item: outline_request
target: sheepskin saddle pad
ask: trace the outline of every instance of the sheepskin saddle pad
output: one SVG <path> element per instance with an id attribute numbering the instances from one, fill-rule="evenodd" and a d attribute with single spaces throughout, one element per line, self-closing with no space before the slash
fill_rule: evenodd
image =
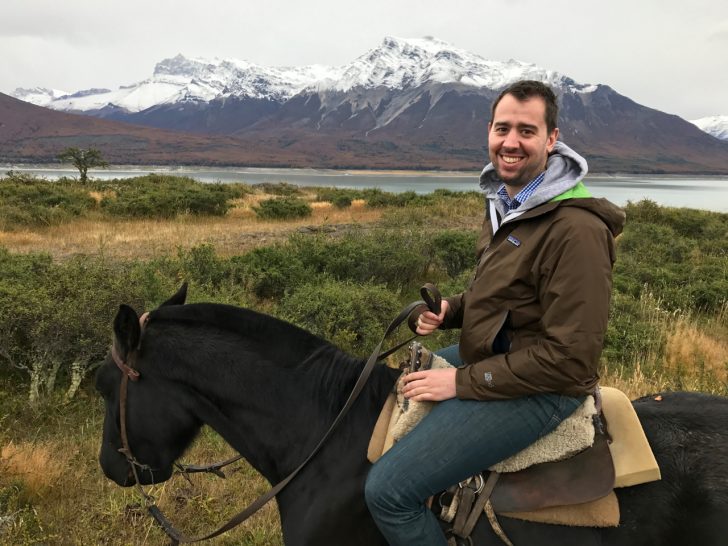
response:
<path id="1" fill-rule="evenodd" d="M 596 403 L 590 395 L 581 406 L 552 432 L 522 451 L 488 469 L 501 474 L 491 496 L 491 503 L 496 513 L 533 521 L 571 525 L 602 526 L 617 526 L 620 512 L 612 489 L 660 479 L 659 469 L 630 401 L 617 389 L 603 387 L 600 391 L 602 400 L 602 421 L 609 425 L 608 435 L 595 430 Z M 406 399 L 401 395 L 401 379 L 384 405 L 369 446 L 369 460 L 373 462 L 413 428 L 433 408 L 434 402 L 417 402 Z M 418 342 L 410 345 L 410 358 L 403 371 L 451 367 L 448 362 L 424 348 Z"/>

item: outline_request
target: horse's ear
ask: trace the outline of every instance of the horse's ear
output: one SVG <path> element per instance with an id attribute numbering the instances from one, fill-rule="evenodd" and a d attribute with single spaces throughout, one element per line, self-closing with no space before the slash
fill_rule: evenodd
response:
<path id="1" fill-rule="evenodd" d="M 186 281 L 175 294 L 170 298 L 161 304 L 160 307 L 174 305 L 182 305 L 185 303 L 188 285 Z"/>
<path id="2" fill-rule="evenodd" d="M 115 344 L 122 357 L 126 358 L 128 354 L 138 346 L 141 334 L 141 329 L 138 316 L 135 310 L 128 306 L 121 304 L 113 323 L 115 338 Z"/>

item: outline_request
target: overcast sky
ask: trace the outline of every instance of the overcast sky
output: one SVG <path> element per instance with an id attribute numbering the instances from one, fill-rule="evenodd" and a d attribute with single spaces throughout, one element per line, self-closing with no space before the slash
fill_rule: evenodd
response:
<path id="1" fill-rule="evenodd" d="M 602 83 L 642 104 L 689 119 L 728 113 L 728 0 L 449 0 L 358 0 L 122 0 L 0 0 L 0 92 L 11 92 L 17 87 L 50 87 L 70 92 L 92 87 L 114 88 L 149 78 L 157 62 L 180 53 L 189 57 L 238 58 L 265 65 L 345 64 L 378 45 L 386 35 L 408 38 L 433 36 L 492 60 L 518 59 L 560 72 L 581 83 Z"/>

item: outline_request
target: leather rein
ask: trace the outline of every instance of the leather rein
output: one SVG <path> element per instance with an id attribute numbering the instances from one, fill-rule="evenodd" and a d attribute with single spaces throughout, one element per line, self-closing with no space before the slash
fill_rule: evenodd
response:
<path id="1" fill-rule="evenodd" d="M 145 491 L 140 482 L 137 469 L 152 471 L 150 467 L 138 461 L 133 454 L 129 444 L 127 430 L 127 398 L 129 381 L 137 382 L 141 375 L 135 367 L 141 344 L 141 336 L 138 346 L 130 350 L 126 361 L 121 357 L 115 345 L 112 346 L 111 357 L 122 373 L 121 383 L 119 388 L 120 430 L 122 446 L 119 450 L 126 458 L 137 489 L 145 501 L 145 505 L 150 514 L 169 537 L 173 544 L 198 542 L 216 537 L 232 529 L 250 517 L 285 488 L 319 451 L 349 411 L 363 389 L 377 362 L 393 353 L 414 339 L 417 335 L 412 337 L 383 353 L 379 353 L 385 341 L 410 314 L 416 307 L 425 304 L 436 314 L 440 314 L 441 296 L 435 285 L 427 283 L 419 290 L 424 301 L 416 301 L 406 306 L 388 326 L 382 338 L 369 357 L 344 405 L 324 435 L 304 461 L 287 476 L 216 530 L 204 536 L 190 537 L 177 529 L 156 505 L 156 499 Z M 182 473 L 201 472 L 210 472 L 225 478 L 220 468 L 243 458 L 239 455 L 224 461 L 207 466 L 176 465 Z M 140 321 L 142 332 L 148 321 L 148 315 L 143 315 Z"/>

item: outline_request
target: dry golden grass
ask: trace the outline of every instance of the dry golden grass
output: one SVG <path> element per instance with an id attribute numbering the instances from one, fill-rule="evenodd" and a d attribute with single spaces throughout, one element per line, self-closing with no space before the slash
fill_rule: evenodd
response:
<path id="1" fill-rule="evenodd" d="M 642 312 L 648 317 L 652 339 L 647 343 L 651 348 L 647 353 L 637 356 L 629 367 L 613 369 L 604 363 L 601 372 L 602 384 L 616 387 L 622 390 L 632 399 L 657 392 L 669 390 L 689 390 L 724 394 L 728 387 L 728 339 L 725 334 L 728 326 L 728 305 L 724 305 L 718 314 L 700 322 L 695 316 L 665 311 L 660 302 L 650 294 L 644 294 L 640 301 Z"/>
<path id="2" fill-rule="evenodd" d="M 22 442 L 16 443 L 11 441 L 0 449 L 0 482 L 22 482 L 24 494 L 32 498 L 41 498 L 57 483 L 62 473 L 62 468 L 74 455 L 66 450 L 58 450 L 56 446 L 49 442 L 38 443 Z"/>
<path id="3" fill-rule="evenodd" d="M 11 435 L 20 438 L 8 441 L 9 431 L 0 435 L 0 500 L 12 486 L 17 493 L 15 502 L 5 524 L 0 523 L 0 544 L 37 544 L 39 539 L 45 544 L 62 546 L 96 544 L 123 545 L 154 545 L 170 543 L 143 506 L 143 501 L 135 488 L 121 488 L 103 476 L 97 460 L 102 416 L 98 411 L 86 418 L 83 426 L 43 434 L 46 438 L 40 443 L 20 439 L 27 431 L 19 430 Z M 245 462 L 241 461 L 225 469 L 227 480 L 210 475 L 193 474 L 188 481 L 178 474 L 165 483 L 146 489 L 156 498 L 159 506 L 177 528 L 191 536 L 206 534 L 214 530 L 268 489 L 270 485 Z M 276 546 L 283 544 L 277 507 L 274 500 L 236 529 L 210 542 L 221 545 Z M 217 435 L 205 428 L 201 437 L 183 458 L 185 462 L 208 463 L 229 458 L 233 452 Z M 66 416 L 77 422 L 79 418 Z"/>
<path id="4" fill-rule="evenodd" d="M 208 217 L 184 216 L 169 220 L 136 220 L 80 219 L 63 225 L 33 229 L 22 229 L 8 232 L 0 231 L 0 245 L 14 252 L 46 252 L 58 260 L 79 254 L 89 255 L 102 252 L 112 257 L 129 258 L 147 258 L 174 253 L 179 248 L 185 249 L 205 243 L 212 243 L 219 254 L 228 256 L 285 239 L 292 233 L 303 227 L 343 226 L 354 224 L 371 224 L 378 221 L 382 213 L 381 209 L 366 208 L 361 200 L 354 201 L 351 207 L 339 210 L 326 202 L 312 202 L 312 216 L 303 219 L 282 221 L 258 220 L 252 208 L 258 201 L 272 196 L 263 194 L 253 194 L 235 201 L 232 210 L 224 217 Z"/>
<path id="5" fill-rule="evenodd" d="M 728 382 L 728 345 L 726 341 L 715 338 L 684 317 L 680 317 L 675 322 L 672 329 L 668 334 L 666 346 L 665 365 L 666 370 L 674 374 L 684 374 L 688 369 L 711 376 L 714 380 L 724 383 Z"/>

